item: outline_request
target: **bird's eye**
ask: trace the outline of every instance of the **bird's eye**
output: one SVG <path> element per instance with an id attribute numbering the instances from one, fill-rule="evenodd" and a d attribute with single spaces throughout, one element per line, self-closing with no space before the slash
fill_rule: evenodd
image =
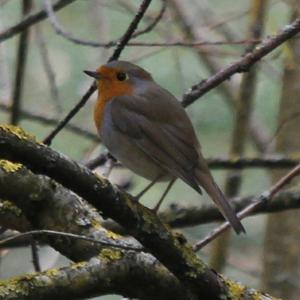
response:
<path id="1" fill-rule="evenodd" d="M 118 72 L 116 75 L 116 76 L 119 81 L 123 81 L 127 79 L 128 77 L 128 75 L 124 72 Z"/>

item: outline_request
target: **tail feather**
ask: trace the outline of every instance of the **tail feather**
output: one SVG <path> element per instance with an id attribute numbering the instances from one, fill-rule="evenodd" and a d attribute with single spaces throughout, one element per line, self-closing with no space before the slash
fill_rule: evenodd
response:
<path id="1" fill-rule="evenodd" d="M 241 233 L 246 231 L 226 198 L 215 182 L 210 174 L 205 172 L 205 173 L 199 170 L 196 170 L 196 176 L 200 186 L 202 186 L 217 206 L 223 215 L 228 221 L 237 234 Z"/>

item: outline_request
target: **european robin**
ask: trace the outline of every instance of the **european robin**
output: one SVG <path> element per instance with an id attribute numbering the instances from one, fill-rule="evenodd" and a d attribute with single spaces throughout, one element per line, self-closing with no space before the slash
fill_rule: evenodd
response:
<path id="1" fill-rule="evenodd" d="M 114 61 L 101 66 L 95 71 L 85 71 L 86 74 L 96 79 L 98 90 L 98 98 L 94 111 L 94 119 L 98 132 L 103 143 L 115 158 L 135 173 L 153 182 L 162 181 L 170 181 L 168 190 L 177 177 L 201 194 L 200 186 L 205 190 L 237 233 L 245 231 L 243 226 L 214 180 L 202 155 L 200 145 L 191 122 L 186 112 L 174 96 L 155 82 L 150 73 L 138 66 L 125 61 Z"/>

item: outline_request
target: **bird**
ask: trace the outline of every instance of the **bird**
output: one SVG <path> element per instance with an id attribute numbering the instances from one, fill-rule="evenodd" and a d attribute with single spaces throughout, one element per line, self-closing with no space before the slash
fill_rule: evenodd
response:
<path id="1" fill-rule="evenodd" d="M 175 96 L 155 82 L 151 74 L 139 66 L 127 61 L 115 60 L 102 65 L 94 71 L 83 71 L 95 79 L 98 91 L 98 97 L 94 109 L 94 121 L 101 140 L 111 154 L 125 166 L 135 173 L 151 181 L 150 185 L 139 194 L 138 198 L 155 183 L 159 181 L 169 181 L 169 185 L 156 207 L 156 211 L 175 180 L 179 178 L 200 194 L 203 188 L 214 202 L 224 217 L 231 225 L 237 234 L 246 231 L 224 195 L 214 180 L 201 151 L 201 147 L 190 119 L 182 106 Z"/>

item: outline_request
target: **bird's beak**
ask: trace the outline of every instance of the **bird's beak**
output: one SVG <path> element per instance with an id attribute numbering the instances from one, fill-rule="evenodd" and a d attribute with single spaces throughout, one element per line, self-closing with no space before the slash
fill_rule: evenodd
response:
<path id="1" fill-rule="evenodd" d="M 99 74 L 99 73 L 95 71 L 90 71 L 86 70 L 82 72 L 84 72 L 84 73 L 91 77 L 95 78 L 96 80 L 100 80 L 101 78 L 101 74 Z"/>

